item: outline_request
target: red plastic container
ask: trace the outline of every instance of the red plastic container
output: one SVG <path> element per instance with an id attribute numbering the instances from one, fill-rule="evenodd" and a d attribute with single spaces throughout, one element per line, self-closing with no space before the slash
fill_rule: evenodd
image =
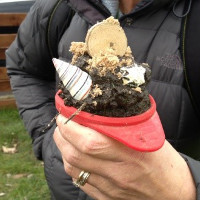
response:
<path id="1" fill-rule="evenodd" d="M 87 127 L 89 127 L 107 136 L 115 139 L 133 149 L 139 151 L 146 152 L 150 152 L 155 151 L 161 148 L 165 140 L 165 136 L 161 122 L 156 110 L 156 104 L 152 96 L 150 96 L 151 105 L 150 109 L 143 113 L 139 115 L 130 117 L 107 117 L 96 115 L 86 112 L 82 111 L 72 119 L 76 122 Z M 55 97 L 55 101 L 57 110 L 64 116 L 68 118 L 74 113 L 77 109 L 73 107 L 65 106 L 63 99 L 59 97 L 59 90 Z"/>

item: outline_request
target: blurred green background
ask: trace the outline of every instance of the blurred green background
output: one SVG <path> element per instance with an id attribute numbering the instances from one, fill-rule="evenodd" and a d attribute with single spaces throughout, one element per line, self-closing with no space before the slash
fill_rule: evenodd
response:
<path id="1" fill-rule="evenodd" d="M 43 163 L 35 158 L 32 149 L 31 140 L 28 134 L 25 129 L 23 124 L 16 109 L 4 109 L 0 111 L 0 200 L 49 200 L 50 198 L 49 191 L 45 180 L 43 168 Z"/>

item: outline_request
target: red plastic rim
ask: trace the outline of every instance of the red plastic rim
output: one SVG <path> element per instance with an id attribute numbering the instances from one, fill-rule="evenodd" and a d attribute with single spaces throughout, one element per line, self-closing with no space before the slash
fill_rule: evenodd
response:
<path id="1" fill-rule="evenodd" d="M 128 117 L 108 117 L 96 115 L 86 112 L 82 111 L 77 115 L 72 120 L 83 125 L 91 128 L 124 144 L 131 148 L 140 151 L 148 151 L 148 152 L 157 150 L 163 146 L 165 139 L 163 128 L 158 115 L 156 111 L 156 104 L 152 96 L 150 95 L 150 99 L 151 105 L 150 109 L 140 115 Z M 55 97 L 55 101 L 57 110 L 63 115 L 68 118 L 74 113 L 77 109 L 73 107 L 65 106 L 62 98 L 58 94 L 62 91 L 58 91 Z"/>
<path id="2" fill-rule="evenodd" d="M 126 117 L 109 117 L 97 115 L 82 111 L 79 113 L 78 118 L 86 120 L 90 123 L 101 124 L 112 126 L 113 126 L 132 125 L 140 123 L 147 120 L 148 119 L 155 113 L 156 109 L 156 104 L 152 96 L 150 94 L 150 99 L 151 105 L 150 109 L 145 112 L 141 114 L 136 116 Z M 56 100 L 57 109 L 60 113 L 65 112 L 61 109 L 64 107 L 67 115 L 73 114 L 77 109 L 73 107 L 64 105 L 64 102 L 59 96 L 60 91 L 58 91 L 55 98 Z M 59 108 L 58 106 L 59 104 Z"/>

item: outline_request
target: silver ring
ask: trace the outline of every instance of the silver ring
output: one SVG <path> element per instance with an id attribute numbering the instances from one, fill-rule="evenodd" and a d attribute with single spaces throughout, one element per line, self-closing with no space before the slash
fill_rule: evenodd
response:
<path id="1" fill-rule="evenodd" d="M 81 171 L 77 180 L 72 182 L 74 183 L 73 184 L 77 187 L 84 186 L 86 184 L 87 180 L 89 177 L 91 173 L 89 172 Z"/>

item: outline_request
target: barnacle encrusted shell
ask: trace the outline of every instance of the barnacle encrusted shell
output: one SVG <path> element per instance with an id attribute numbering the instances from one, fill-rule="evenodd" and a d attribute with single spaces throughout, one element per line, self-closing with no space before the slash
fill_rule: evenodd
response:
<path id="1" fill-rule="evenodd" d="M 118 56 L 123 56 L 125 53 L 127 49 L 127 38 L 124 31 L 120 25 L 118 20 L 114 19 L 113 17 L 109 17 L 109 18 L 98 23 L 90 28 L 86 36 L 85 42 L 87 47 L 88 52 L 91 57 L 95 57 L 106 53 L 108 48 L 113 50 L 115 55 Z"/>

